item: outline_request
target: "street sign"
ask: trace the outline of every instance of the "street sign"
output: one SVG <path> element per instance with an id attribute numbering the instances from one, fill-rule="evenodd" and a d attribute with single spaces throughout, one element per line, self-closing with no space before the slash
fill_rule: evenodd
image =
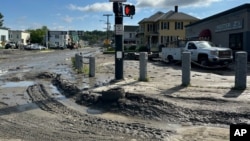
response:
<path id="1" fill-rule="evenodd" d="M 117 51 L 116 53 L 116 57 L 117 59 L 121 59 L 122 57 L 122 51 Z"/>
<path id="2" fill-rule="evenodd" d="M 123 35 L 123 30 L 124 32 L 123 28 L 123 24 L 116 24 L 115 27 L 115 31 L 116 35 Z"/>
<path id="3" fill-rule="evenodd" d="M 128 0 L 109 0 L 109 2 L 126 2 Z"/>

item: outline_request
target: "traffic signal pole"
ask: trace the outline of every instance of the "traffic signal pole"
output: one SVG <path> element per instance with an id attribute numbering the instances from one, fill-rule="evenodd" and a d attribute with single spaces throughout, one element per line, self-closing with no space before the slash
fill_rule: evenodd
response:
<path id="1" fill-rule="evenodd" d="M 116 80 L 120 80 L 124 79 L 123 77 L 123 73 L 124 57 L 123 40 L 123 10 L 122 3 L 118 2 L 114 2 L 113 5 L 114 5 L 113 7 L 118 9 L 114 9 L 115 17 L 115 50 L 115 78 Z"/>
<path id="2" fill-rule="evenodd" d="M 123 65 L 124 57 L 123 40 L 123 35 L 124 31 L 123 24 L 123 16 L 124 18 L 123 11 L 123 6 L 122 2 L 126 2 L 126 0 L 110 0 L 108 1 L 113 2 L 113 11 L 115 14 L 115 79 L 118 80 L 124 79 L 123 76 Z M 125 16 L 130 16 L 132 19 L 132 17 L 135 13 L 135 6 L 133 5 L 126 5 L 125 8 Z"/>

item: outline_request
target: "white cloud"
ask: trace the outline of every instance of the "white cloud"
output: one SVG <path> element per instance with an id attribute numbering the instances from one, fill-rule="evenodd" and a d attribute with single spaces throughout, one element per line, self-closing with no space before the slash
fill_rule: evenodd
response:
<path id="1" fill-rule="evenodd" d="M 61 21 L 62 20 L 67 23 L 72 23 L 74 21 L 83 21 L 90 16 L 87 15 L 75 17 L 67 15 L 63 17 L 61 17 Z"/>
<path id="2" fill-rule="evenodd" d="M 67 7 L 69 8 L 67 9 L 74 10 L 85 12 L 103 12 L 110 11 L 108 12 L 112 11 L 112 3 L 110 2 L 106 2 L 108 3 L 95 3 L 91 5 L 82 6 L 78 6 L 73 4 L 71 4 Z"/>
<path id="3" fill-rule="evenodd" d="M 137 0 L 136 6 L 142 8 L 147 8 L 151 7 L 156 8 L 167 8 L 172 7 L 176 5 L 184 7 L 200 7 L 209 6 L 213 3 L 221 1 L 222 0 L 154 0 L 152 3 L 152 0 Z"/>
<path id="4" fill-rule="evenodd" d="M 66 16 L 62 18 L 62 20 L 68 23 L 71 23 L 74 19 L 74 18 L 67 15 Z"/>

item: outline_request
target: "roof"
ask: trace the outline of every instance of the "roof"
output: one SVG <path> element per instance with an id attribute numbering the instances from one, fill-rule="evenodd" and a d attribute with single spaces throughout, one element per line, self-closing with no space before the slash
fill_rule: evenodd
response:
<path id="1" fill-rule="evenodd" d="M 124 31 L 127 32 L 136 32 L 138 30 L 139 26 L 138 26 L 124 25 Z"/>
<path id="2" fill-rule="evenodd" d="M 162 16 L 161 20 L 166 20 L 164 19 L 173 20 L 199 20 L 199 19 L 193 16 L 186 14 L 182 12 L 178 12 L 170 11 L 164 15 L 167 15 L 163 17 Z"/>
<path id="3" fill-rule="evenodd" d="M 24 33 L 29 33 L 31 32 L 20 30 L 8 30 L 11 32 Z"/>
<path id="4" fill-rule="evenodd" d="M 9 28 L 5 27 L 0 27 L 0 29 L 7 30 L 9 30 Z"/>
<path id="5" fill-rule="evenodd" d="M 155 14 L 149 17 L 150 18 L 145 18 L 139 22 L 139 24 L 145 22 L 156 22 L 160 20 L 199 20 L 199 19 L 190 15 L 186 14 L 182 12 L 176 12 L 172 10 L 171 10 L 166 13 L 160 12 L 160 11 L 155 13 Z"/>
<path id="6" fill-rule="evenodd" d="M 163 15 L 164 15 L 164 13 L 160 11 L 157 12 L 148 18 L 145 18 L 138 23 L 147 22 L 156 22 L 159 18 L 160 17 Z"/>
<path id="7" fill-rule="evenodd" d="M 234 8 L 228 10 L 217 14 L 211 16 L 203 19 L 194 23 L 190 24 L 185 27 L 187 27 L 199 24 L 213 19 L 218 18 L 222 16 L 227 15 L 231 13 L 232 13 L 246 9 L 249 9 L 250 12 L 250 3 L 245 3 L 247 4 L 244 4 Z"/>

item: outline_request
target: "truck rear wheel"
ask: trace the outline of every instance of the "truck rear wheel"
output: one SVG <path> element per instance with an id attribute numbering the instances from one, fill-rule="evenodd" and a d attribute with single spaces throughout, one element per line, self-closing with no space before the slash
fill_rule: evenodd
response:
<path id="1" fill-rule="evenodd" d="M 173 63 L 173 61 L 174 61 L 172 56 L 171 55 L 167 57 L 169 63 Z"/>

